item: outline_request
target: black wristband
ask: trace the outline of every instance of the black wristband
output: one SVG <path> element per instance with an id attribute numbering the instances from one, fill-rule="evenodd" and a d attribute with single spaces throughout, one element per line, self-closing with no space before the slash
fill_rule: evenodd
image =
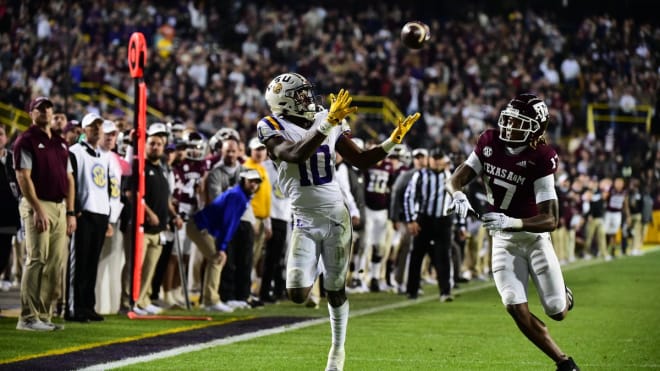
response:
<path id="1" fill-rule="evenodd" d="M 66 211 L 66 215 L 69 216 L 76 216 L 76 215 L 75 211 L 71 210 L 67 210 L 69 211 Z"/>

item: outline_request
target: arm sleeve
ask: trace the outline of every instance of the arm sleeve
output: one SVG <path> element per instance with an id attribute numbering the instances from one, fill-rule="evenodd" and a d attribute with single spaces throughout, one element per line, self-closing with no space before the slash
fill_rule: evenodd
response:
<path id="1" fill-rule="evenodd" d="M 227 195 L 219 206 L 222 211 L 222 228 L 219 229 L 216 238 L 216 246 L 219 251 L 226 251 L 229 243 L 232 239 L 237 229 L 240 222 L 241 216 L 245 210 L 247 205 L 238 195 L 232 193 Z"/>
<path id="2" fill-rule="evenodd" d="M 15 168 L 18 169 L 32 169 L 32 154 L 24 149 L 22 149 L 18 152 L 20 152 L 20 160 L 15 163 Z"/>
<path id="3" fill-rule="evenodd" d="M 536 202 L 537 204 L 545 201 L 554 199 L 556 200 L 558 199 L 555 188 L 554 183 L 554 174 L 550 174 L 536 180 L 534 183 L 534 189 L 536 197 Z"/>
<path id="4" fill-rule="evenodd" d="M 417 218 L 417 211 L 415 206 L 415 202 L 417 195 L 417 184 L 420 178 L 420 171 L 416 171 L 413 175 L 406 188 L 404 194 L 404 213 L 406 222 L 414 222 Z"/>
<path id="5" fill-rule="evenodd" d="M 482 170 L 482 165 L 480 160 L 477 155 L 473 152 L 469 155 L 468 159 L 465 162 L 465 164 L 473 169 L 477 175 L 481 174 Z"/>

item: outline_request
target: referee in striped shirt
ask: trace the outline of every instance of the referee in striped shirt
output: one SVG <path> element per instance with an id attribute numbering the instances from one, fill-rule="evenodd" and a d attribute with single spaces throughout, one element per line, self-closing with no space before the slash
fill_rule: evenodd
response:
<path id="1" fill-rule="evenodd" d="M 449 168 L 451 161 L 441 148 L 437 147 L 429 151 L 429 166 L 415 172 L 407 186 L 404 196 L 404 212 L 408 230 L 413 237 L 413 249 L 410 256 L 409 273 L 407 284 L 407 294 L 410 299 L 416 299 L 420 285 L 421 269 L 423 259 L 426 254 L 430 255 L 431 261 L 437 273 L 441 302 L 452 301 L 451 289 L 450 254 L 452 239 L 452 222 L 453 218 L 447 211 L 451 201 L 451 195 L 445 191 L 445 182 L 451 175 Z"/>

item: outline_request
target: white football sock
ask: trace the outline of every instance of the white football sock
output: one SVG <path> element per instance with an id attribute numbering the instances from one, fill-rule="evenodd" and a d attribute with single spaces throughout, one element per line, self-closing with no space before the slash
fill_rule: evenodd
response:
<path id="1" fill-rule="evenodd" d="M 372 279 L 376 279 L 379 280 L 381 269 L 381 263 L 373 263 L 372 261 L 371 266 L 371 273 L 370 271 L 371 277 Z"/>
<path id="2" fill-rule="evenodd" d="M 343 349 L 345 341 L 346 335 L 347 326 L 349 314 L 349 303 L 347 299 L 340 307 L 332 307 L 328 302 L 328 308 L 330 317 L 330 321 L 332 337 L 332 345 L 336 348 Z"/>

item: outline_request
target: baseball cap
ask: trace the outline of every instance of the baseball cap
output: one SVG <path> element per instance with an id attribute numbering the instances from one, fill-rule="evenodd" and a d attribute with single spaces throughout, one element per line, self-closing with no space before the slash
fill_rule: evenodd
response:
<path id="1" fill-rule="evenodd" d="M 171 123 L 171 130 L 174 131 L 181 131 L 185 130 L 186 127 L 185 127 L 184 123 L 178 120 L 176 120 Z"/>
<path id="2" fill-rule="evenodd" d="M 118 131 L 118 129 L 114 121 L 108 120 L 104 120 L 103 123 L 102 127 L 103 133 L 109 133 Z"/>
<path id="3" fill-rule="evenodd" d="M 81 125 L 83 129 L 90 125 L 99 120 L 104 121 L 102 117 L 95 113 L 88 113 L 83 117 Z"/>
<path id="4" fill-rule="evenodd" d="M 80 127 L 80 125 L 79 121 L 75 120 L 69 120 L 67 124 L 63 129 L 63 133 L 67 133 L 71 131 L 77 127 Z"/>
<path id="5" fill-rule="evenodd" d="M 174 152 L 176 149 L 177 148 L 175 144 L 173 143 L 169 143 L 165 148 L 165 152 L 167 153 Z"/>
<path id="6" fill-rule="evenodd" d="M 427 157 L 428 155 L 428 150 L 424 148 L 417 148 L 412 151 L 412 156 L 415 157 L 419 155 L 421 155 Z"/>
<path id="7" fill-rule="evenodd" d="M 247 169 L 238 174 L 243 178 L 249 180 L 261 180 L 261 177 L 258 171 L 254 169 Z"/>
<path id="8" fill-rule="evenodd" d="M 264 148 L 266 147 L 263 143 L 262 144 L 256 136 L 249 141 L 249 148 L 252 149 Z"/>
<path id="9" fill-rule="evenodd" d="M 162 135 L 167 136 L 168 134 L 166 125 L 162 123 L 159 122 L 151 124 L 148 128 L 147 133 L 148 136 L 158 135 Z"/>
<path id="10" fill-rule="evenodd" d="M 31 111 L 37 108 L 43 104 L 47 104 L 51 107 L 53 107 L 53 103 L 50 100 L 50 99 L 44 96 L 40 96 L 35 98 L 30 102 L 29 107 L 29 111 Z"/>

